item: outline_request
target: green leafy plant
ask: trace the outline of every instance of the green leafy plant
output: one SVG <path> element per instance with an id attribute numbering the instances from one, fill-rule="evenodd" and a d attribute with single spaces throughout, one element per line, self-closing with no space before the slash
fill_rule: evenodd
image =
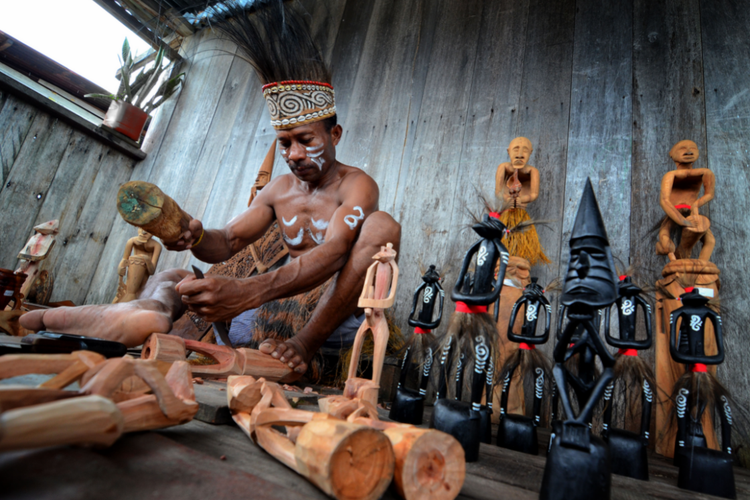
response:
<path id="1" fill-rule="evenodd" d="M 172 64 L 164 61 L 165 50 L 161 47 L 157 52 L 153 63 L 144 68 L 138 73 L 134 75 L 134 68 L 135 62 L 132 56 L 129 43 L 126 37 L 123 43 L 121 56 L 117 55 L 121 63 L 120 74 L 121 82 L 117 94 L 87 94 L 83 97 L 107 98 L 127 102 L 149 113 L 161 105 L 179 89 L 183 82 L 185 73 L 181 73 L 165 81 L 153 92 L 155 86 L 159 81 L 163 73 L 171 68 Z"/>

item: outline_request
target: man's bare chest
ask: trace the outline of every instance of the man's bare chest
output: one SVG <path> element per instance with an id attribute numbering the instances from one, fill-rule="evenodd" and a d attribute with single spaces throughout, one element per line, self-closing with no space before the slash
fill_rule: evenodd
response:
<path id="1" fill-rule="evenodd" d="M 323 243 L 333 215 L 338 207 L 338 203 L 329 197 L 284 197 L 274 208 L 283 239 L 291 249 L 303 250 Z"/>

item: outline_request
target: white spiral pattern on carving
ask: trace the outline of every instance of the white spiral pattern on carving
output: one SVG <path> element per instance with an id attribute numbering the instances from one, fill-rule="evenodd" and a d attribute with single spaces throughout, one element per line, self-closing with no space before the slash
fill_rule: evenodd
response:
<path id="1" fill-rule="evenodd" d="M 644 378 L 643 383 L 643 389 L 645 397 L 647 401 L 647 402 L 652 403 L 653 399 L 653 393 L 648 382 Z"/>
<path id="2" fill-rule="evenodd" d="M 433 289 L 430 287 L 426 287 L 424 291 L 423 298 L 423 302 L 425 303 L 429 303 L 432 299 L 434 295 Z"/>
<path id="3" fill-rule="evenodd" d="M 608 401 L 612 398 L 614 386 L 614 383 L 610 382 L 605 389 L 604 396 L 604 401 Z"/>
<path id="4" fill-rule="evenodd" d="M 453 338 L 451 335 L 449 338 L 448 336 L 447 344 L 442 348 L 441 361 L 441 365 L 444 365 L 446 361 L 448 353 L 449 353 L 451 345 Z"/>
<path id="5" fill-rule="evenodd" d="M 487 257 L 488 253 L 486 246 L 482 244 L 479 249 L 477 256 L 477 265 L 480 266 L 484 265 L 485 262 Z"/>
<path id="6" fill-rule="evenodd" d="M 490 357 L 486 373 L 486 384 L 491 384 L 494 377 L 494 362 L 492 358 L 493 357 Z M 492 407 L 491 406 L 491 400 L 488 406 Z"/>
<path id="7" fill-rule="evenodd" d="M 690 326 L 693 331 L 700 331 L 701 325 L 702 327 L 702 322 L 701 318 L 697 315 L 691 315 L 691 317 Z"/>
<path id="8" fill-rule="evenodd" d="M 401 369 L 404 370 L 407 359 L 411 348 L 409 347 L 408 347 L 405 352 L 402 362 L 402 364 Z"/>
<path id="9" fill-rule="evenodd" d="M 475 347 L 475 373 L 480 373 L 484 372 L 489 355 L 489 351 L 488 347 L 484 344 L 484 337 L 477 337 L 475 340 L 477 343 Z"/>
<path id="10" fill-rule="evenodd" d="M 527 306 L 526 313 L 526 320 L 527 322 L 531 322 L 537 319 L 537 312 L 538 308 L 537 304 L 530 304 Z"/>
<path id="11" fill-rule="evenodd" d="M 723 403 L 723 407 L 724 411 L 727 421 L 730 426 L 733 425 L 732 414 L 730 406 L 727 397 L 722 395 L 720 399 Z"/>
<path id="12" fill-rule="evenodd" d="M 465 354 L 461 353 L 457 363 L 456 375 L 456 379 L 457 383 L 460 380 L 463 368 L 464 355 Z"/>
<path id="13" fill-rule="evenodd" d="M 536 399 L 543 399 L 544 375 L 544 370 L 538 367 L 534 370 L 537 375 L 535 385 L 535 395 Z"/>
<path id="14" fill-rule="evenodd" d="M 676 410 L 678 418 L 684 418 L 685 416 L 687 405 L 687 397 L 690 393 L 689 390 L 682 388 L 684 389 L 680 389 L 679 394 L 676 399 Z"/>
<path id="15" fill-rule="evenodd" d="M 621 307 L 623 315 L 625 316 L 629 316 L 634 312 L 635 308 L 632 301 L 628 299 L 624 300 Z"/>
<path id="16" fill-rule="evenodd" d="M 508 386 L 509 388 L 510 378 L 510 374 L 511 373 L 507 372 L 506 373 L 503 380 L 503 392 L 507 392 Z"/>
<path id="17" fill-rule="evenodd" d="M 433 359 L 433 355 L 432 348 L 428 346 L 426 354 L 424 367 L 423 372 L 423 376 L 425 377 L 429 377 L 432 365 Z"/>

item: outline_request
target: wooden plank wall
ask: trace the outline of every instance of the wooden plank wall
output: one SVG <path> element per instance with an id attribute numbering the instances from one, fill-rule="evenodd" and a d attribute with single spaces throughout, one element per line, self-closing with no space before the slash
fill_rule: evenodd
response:
<path id="1" fill-rule="evenodd" d="M 663 216 L 657 202 L 661 175 L 674 167 L 667 152 L 678 139 L 694 139 L 702 153 L 697 165 L 717 172 L 717 197 L 703 213 L 710 215 L 718 242 L 714 260 L 722 270 L 722 305 L 730 331 L 727 336 L 728 355 L 719 375 L 732 380 L 736 395 L 750 407 L 750 359 L 739 326 L 750 322 L 749 291 L 743 284 L 748 262 L 746 252 L 750 152 L 750 93 L 747 89 L 750 9 L 737 0 L 635 0 L 604 3 L 591 0 L 304 0 L 316 38 L 333 64 L 339 121 L 346 131 L 337 152 L 342 162 L 363 168 L 378 181 L 382 206 L 404 226 L 401 258 L 402 282 L 394 312 L 404 328 L 412 291 L 419 282 L 419 267 L 434 263 L 447 271 L 446 288 L 452 287 L 462 252 L 473 239 L 467 208 L 478 209 L 474 186 L 491 194 L 496 166 L 507 159 L 506 147 L 515 136 L 527 136 L 536 147 L 530 161 L 541 171 L 541 195 L 530 211 L 535 217 L 554 221 L 538 233 L 554 264 L 533 270 L 545 284 L 565 270 L 570 229 L 586 176 L 593 178 L 614 250 L 624 267 L 635 264 L 647 282 L 658 278 L 665 259 L 654 255 L 655 234 L 649 231 Z M 232 45 L 205 30 L 188 39 L 182 48 L 187 76 L 184 89 L 158 113 L 144 147 L 150 155 L 131 170 L 125 163 L 110 184 L 138 178 L 155 182 L 208 226 L 219 226 L 243 210 L 261 161 L 274 137 L 254 74 Z M 110 213 L 94 213 L 108 194 L 104 188 L 83 189 L 118 162 L 78 135 L 0 95 L 0 131 L 3 187 L 0 193 L 4 234 L 22 244 L 33 223 L 62 210 L 81 215 L 64 223 L 69 244 L 79 244 L 82 254 L 59 253 L 53 265 L 72 274 L 60 276 L 55 298 L 84 297 L 89 304 L 110 301 L 115 291 L 116 269 L 126 240 L 136 232 Z M 192 264 L 189 254 L 164 254 L 160 268 Z M 14 177 L 13 160 L 23 155 L 34 176 Z M 44 192 L 46 201 L 31 216 L 13 207 L 38 206 L 31 193 Z M 88 197 L 70 200 L 63 194 L 81 191 Z M 17 244 L 1 262 L 10 267 Z M 277 158 L 275 175 L 287 172 Z"/>

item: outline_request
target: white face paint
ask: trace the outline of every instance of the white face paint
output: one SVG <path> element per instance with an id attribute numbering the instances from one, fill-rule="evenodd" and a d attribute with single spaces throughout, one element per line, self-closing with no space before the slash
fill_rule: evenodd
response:
<path id="1" fill-rule="evenodd" d="M 358 225 L 359 221 L 364 219 L 364 213 L 361 207 L 355 205 L 354 210 L 359 212 L 358 216 L 352 214 L 344 217 L 344 222 L 348 225 L 351 230 L 355 230 Z"/>
<path id="2" fill-rule="evenodd" d="M 286 234 L 286 233 L 282 231 L 282 235 L 284 240 L 288 245 L 292 246 L 296 246 L 301 244 L 303 239 L 304 232 L 302 228 L 301 227 L 295 238 L 289 238 Z"/>
<path id="3" fill-rule="evenodd" d="M 312 226 L 321 231 L 326 230 L 329 225 L 329 221 L 322 220 L 317 220 L 313 218 L 311 218 L 311 220 Z"/>
<path id="4" fill-rule="evenodd" d="M 289 227 L 295 224 L 297 220 L 297 216 L 295 216 L 289 221 L 287 221 L 282 215 L 282 222 L 285 226 Z"/>
<path id="5" fill-rule="evenodd" d="M 323 153 L 324 145 L 322 145 L 315 147 L 306 147 L 307 156 L 314 164 L 318 166 L 319 170 L 322 170 L 322 167 L 325 161 L 322 157 Z"/>
<path id="6" fill-rule="evenodd" d="M 280 148 L 280 152 L 282 155 L 283 156 L 287 156 L 288 152 L 289 151 L 285 148 Z"/>

